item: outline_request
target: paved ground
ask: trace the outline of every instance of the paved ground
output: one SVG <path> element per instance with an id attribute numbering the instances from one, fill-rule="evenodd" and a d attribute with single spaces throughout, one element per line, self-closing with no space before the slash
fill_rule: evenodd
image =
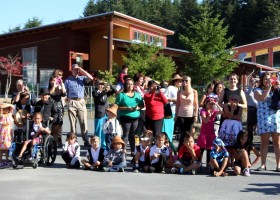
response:
<path id="1" fill-rule="evenodd" d="M 0 170 L 0 198 L 3 199 L 67 199 L 128 199 L 154 199 L 166 200 L 169 199 L 228 199 L 279 199 L 280 193 L 280 173 L 274 172 L 275 168 L 275 162 L 273 157 L 268 157 L 267 166 L 268 170 L 264 172 L 254 172 L 254 166 L 250 177 L 237 176 L 219 177 L 211 177 L 204 173 L 196 175 L 153 174 L 135 173 L 131 172 L 131 168 L 127 169 L 124 173 L 109 173 L 66 169 L 60 156 L 59 155 L 54 165 L 50 167 L 39 166 L 36 170 L 29 167 L 22 169 L 6 169 Z M 64 135 L 69 131 L 69 121 L 65 116 Z M 93 120 L 89 118 L 89 132 L 93 134 Z M 84 157 L 86 149 L 83 146 L 82 154 Z M 128 160 L 132 159 L 128 157 Z"/>

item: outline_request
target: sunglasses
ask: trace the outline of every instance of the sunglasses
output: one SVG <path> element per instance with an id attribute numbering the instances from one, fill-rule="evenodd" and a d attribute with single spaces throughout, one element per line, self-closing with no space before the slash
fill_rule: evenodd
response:
<path id="1" fill-rule="evenodd" d="M 188 80 L 182 80 L 182 82 L 188 82 Z"/>

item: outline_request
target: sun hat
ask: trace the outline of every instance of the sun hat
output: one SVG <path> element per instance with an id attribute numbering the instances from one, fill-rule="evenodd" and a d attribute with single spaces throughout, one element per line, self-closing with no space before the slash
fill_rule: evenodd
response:
<path id="1" fill-rule="evenodd" d="M 221 146 L 224 147 L 225 145 L 223 141 L 219 138 L 215 138 L 213 141 L 213 145 Z"/>
<path id="2" fill-rule="evenodd" d="M 173 78 L 172 77 L 172 81 L 175 80 L 182 80 L 182 78 L 179 74 L 175 74 Z"/>
<path id="3" fill-rule="evenodd" d="M 2 103 L 1 105 L 0 103 L 0 108 L 4 109 L 5 108 L 12 108 L 13 110 L 14 106 L 13 104 L 6 103 Z"/>
<path id="4" fill-rule="evenodd" d="M 125 144 L 121 137 L 121 136 L 118 135 L 114 137 L 111 145 L 111 148 L 113 148 L 113 145 L 117 143 L 121 143 L 124 149 Z"/>
<path id="5" fill-rule="evenodd" d="M 106 108 L 106 111 L 111 113 L 115 115 L 116 117 L 117 115 L 118 106 L 116 104 L 112 104 L 110 107 Z"/>
<path id="6" fill-rule="evenodd" d="M 39 95 L 49 95 L 50 93 L 48 88 L 42 88 L 40 91 Z"/>

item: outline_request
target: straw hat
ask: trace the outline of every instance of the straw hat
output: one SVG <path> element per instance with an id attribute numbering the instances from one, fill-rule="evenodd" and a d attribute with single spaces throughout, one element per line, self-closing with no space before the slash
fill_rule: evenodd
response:
<path id="1" fill-rule="evenodd" d="M 114 137 L 111 145 L 111 148 L 113 148 L 113 145 L 116 143 L 121 143 L 124 149 L 125 144 L 121 137 L 121 136 L 118 135 Z"/>
<path id="2" fill-rule="evenodd" d="M 175 74 L 173 78 L 172 77 L 172 81 L 175 80 L 182 80 L 182 78 L 179 74 Z"/>
<path id="3" fill-rule="evenodd" d="M 14 109 L 14 105 L 12 104 L 6 103 L 2 103 L 1 105 L 0 103 L 0 108 L 4 109 L 5 108 L 9 108 Z"/>
<path id="4" fill-rule="evenodd" d="M 106 111 L 109 112 L 110 112 L 116 116 L 117 116 L 117 114 L 118 106 L 116 104 L 112 104 L 111 107 L 107 108 Z"/>

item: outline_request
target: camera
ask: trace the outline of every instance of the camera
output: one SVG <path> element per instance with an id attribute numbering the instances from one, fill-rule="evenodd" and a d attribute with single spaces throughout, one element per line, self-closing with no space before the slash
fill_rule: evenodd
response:
<path id="1" fill-rule="evenodd" d="M 160 86 L 156 86 L 156 90 L 160 90 Z"/>

